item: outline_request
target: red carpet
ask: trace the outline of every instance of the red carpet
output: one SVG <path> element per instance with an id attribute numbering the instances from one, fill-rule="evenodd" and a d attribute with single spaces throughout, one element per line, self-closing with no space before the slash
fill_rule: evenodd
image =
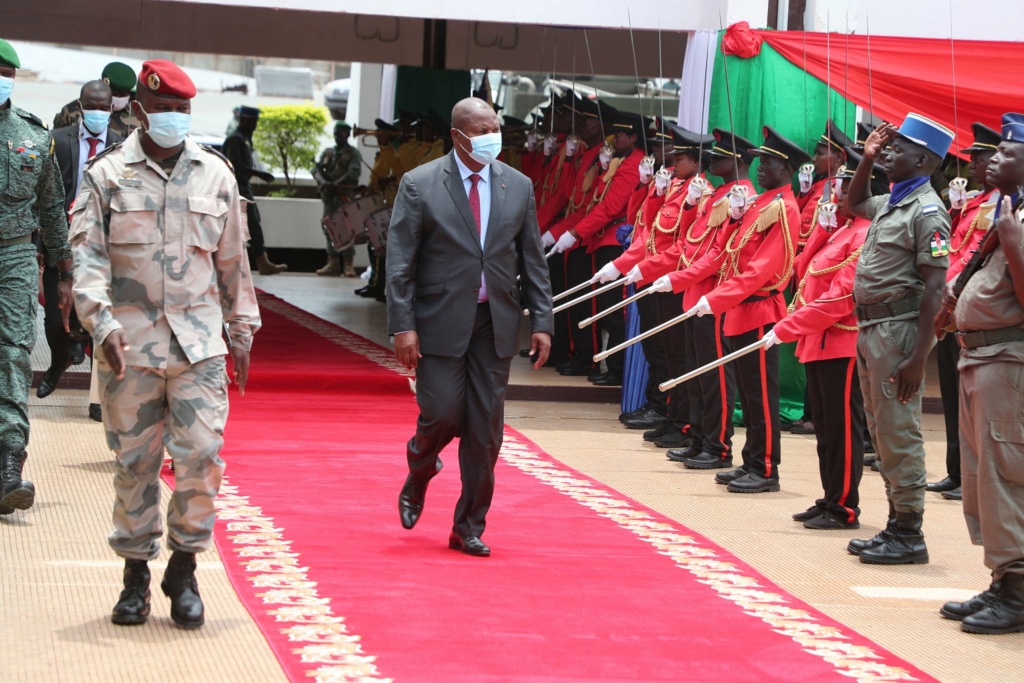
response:
<path id="1" fill-rule="evenodd" d="M 269 296 L 261 295 L 264 328 L 257 336 L 249 388 L 243 398 L 233 393 L 224 457 L 228 465 L 215 538 L 233 584 L 292 680 L 453 682 L 522 681 L 769 681 L 932 680 L 925 674 L 787 594 L 711 542 L 562 465 L 512 429 L 507 430 L 486 540 L 495 553 L 490 559 L 470 558 L 445 546 L 459 489 L 456 449 L 441 455 L 447 467 L 431 484 L 423 518 L 413 532 L 400 528 L 395 500 L 405 476 L 404 448 L 418 413 L 405 377 L 383 366 L 394 366 L 390 352 Z"/>

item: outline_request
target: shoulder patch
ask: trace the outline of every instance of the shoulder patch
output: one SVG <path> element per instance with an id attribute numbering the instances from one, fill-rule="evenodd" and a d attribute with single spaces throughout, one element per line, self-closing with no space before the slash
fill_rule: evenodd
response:
<path id="1" fill-rule="evenodd" d="M 19 117 L 36 125 L 44 130 L 48 130 L 47 126 L 43 122 L 39 117 L 19 108 L 15 107 L 15 111 Z"/>
<path id="2" fill-rule="evenodd" d="M 123 141 L 105 147 L 102 151 L 97 154 L 88 161 L 85 168 L 88 169 L 100 159 L 119 147 L 123 144 Z"/>
<path id="3" fill-rule="evenodd" d="M 222 160 L 226 165 L 231 172 L 234 172 L 233 166 L 229 160 L 219 151 L 211 146 L 206 144 L 200 144 L 199 146 L 202 150 L 215 156 Z"/>

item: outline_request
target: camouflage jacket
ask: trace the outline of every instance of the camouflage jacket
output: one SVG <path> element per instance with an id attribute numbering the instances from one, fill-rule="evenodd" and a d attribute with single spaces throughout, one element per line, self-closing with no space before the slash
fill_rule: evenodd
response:
<path id="1" fill-rule="evenodd" d="M 127 364 L 155 368 L 166 368 L 172 336 L 176 339 L 191 363 L 228 352 L 222 335 L 225 324 L 231 344 L 248 350 L 261 323 L 245 247 L 248 238 L 244 207 L 232 171 L 222 158 L 187 139 L 182 154 L 169 177 L 143 152 L 138 131 L 122 143 L 97 156 L 84 173 L 81 190 L 72 212 L 71 234 L 75 258 L 74 297 L 81 322 L 99 344 L 113 330 L 124 329 L 130 349 L 125 355 Z"/>
<path id="2" fill-rule="evenodd" d="M 131 132 L 139 127 L 139 122 L 130 114 L 130 106 L 120 111 L 112 113 L 109 124 L 110 129 L 118 133 L 121 137 L 126 139 Z M 82 116 L 81 106 L 78 99 L 65 105 L 55 117 L 52 125 L 53 129 L 69 126 L 81 120 Z"/>
<path id="3" fill-rule="evenodd" d="M 44 246 L 56 261 L 70 258 L 67 218 L 63 211 L 64 193 L 62 181 L 53 153 L 54 142 L 51 135 L 38 118 L 12 105 L 0 111 L 0 239 L 10 239 L 32 234 L 39 227 Z"/>
<path id="4" fill-rule="evenodd" d="M 322 153 L 318 164 L 321 170 L 328 179 L 336 183 L 356 185 L 360 178 L 362 158 L 360 151 L 351 145 L 346 145 L 340 148 L 336 146 L 326 149 Z"/>

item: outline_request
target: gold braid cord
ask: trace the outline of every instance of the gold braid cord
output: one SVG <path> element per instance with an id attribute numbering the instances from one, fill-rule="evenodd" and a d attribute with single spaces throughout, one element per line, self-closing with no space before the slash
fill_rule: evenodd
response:
<path id="1" fill-rule="evenodd" d="M 664 209 L 668 204 L 670 199 L 680 192 L 685 183 L 678 183 L 674 187 L 670 187 L 665 197 L 665 200 L 656 215 L 651 225 L 652 229 L 650 231 L 646 245 L 648 256 L 658 254 L 656 247 L 656 238 L 658 232 L 675 235 L 678 231 L 682 218 L 684 212 L 681 205 L 674 224 L 671 228 L 661 228 L 661 217 Z"/>
<path id="2" fill-rule="evenodd" d="M 771 291 L 785 285 L 791 277 L 795 258 L 795 251 L 787 220 L 784 201 L 780 198 L 771 202 L 760 211 L 758 216 L 740 240 L 739 245 L 734 245 L 738 230 L 728 241 L 725 248 L 726 256 L 719 274 L 721 283 L 732 276 L 739 274 L 739 256 L 743 249 L 755 234 L 766 232 L 770 227 L 779 222 L 783 235 L 786 260 L 782 276 L 777 282 L 761 287 L 758 291 Z"/>
<path id="3" fill-rule="evenodd" d="M 824 191 L 822 196 L 817 203 L 808 229 L 806 233 L 803 230 L 802 225 L 799 237 L 801 245 L 805 244 L 818 224 L 819 213 L 822 206 L 831 202 L 832 189 L 830 187 L 830 196 L 829 200 L 825 200 Z"/>
<path id="4" fill-rule="evenodd" d="M 707 229 L 703 234 L 697 237 L 692 237 L 692 228 L 696 221 L 688 228 L 687 235 L 687 241 L 693 244 L 702 243 L 713 230 L 721 226 L 729 216 L 729 199 L 727 193 L 713 204 L 709 216 Z M 698 210 L 703 212 L 703 206 L 706 206 L 706 200 L 702 199 L 703 204 Z"/>
<path id="5" fill-rule="evenodd" d="M 864 246 L 862 244 L 841 262 L 833 266 L 816 270 L 810 266 L 799 284 L 795 296 L 788 308 L 788 313 L 793 313 L 798 304 L 805 307 L 808 303 L 802 294 L 809 277 L 815 277 L 827 275 L 838 271 L 857 262 Z M 857 331 L 858 327 L 843 325 L 837 322 L 831 326 L 846 331 Z M 852 292 L 843 297 L 828 300 L 822 299 L 816 300 L 824 303 L 834 301 L 852 296 Z"/>
<path id="6" fill-rule="evenodd" d="M 544 205 L 550 197 L 550 193 L 554 191 L 558 186 L 566 156 L 566 149 L 563 142 L 558 155 L 558 161 L 554 171 L 549 171 L 542 185 L 543 190 L 540 205 Z"/>
<path id="7" fill-rule="evenodd" d="M 608 168 L 601 180 L 605 184 L 599 198 L 596 193 L 592 198 L 587 208 L 587 214 L 598 204 L 603 200 L 610 187 L 611 181 L 622 162 L 624 158 L 617 158 L 611 160 Z"/>
<path id="8" fill-rule="evenodd" d="M 951 244 L 949 250 L 951 254 L 958 254 L 970 241 L 971 237 L 976 230 L 985 232 L 992 226 L 992 216 L 997 203 L 993 202 L 989 204 L 985 204 L 980 207 L 959 245 L 954 248 Z M 961 210 L 961 217 L 963 212 Z"/>
<path id="9" fill-rule="evenodd" d="M 564 216 L 567 217 L 579 210 L 583 205 L 584 200 L 590 190 L 597 175 L 597 162 L 595 158 L 594 162 L 588 170 L 585 175 L 582 187 L 582 192 L 578 203 L 575 198 L 575 187 L 567 206 Z"/>

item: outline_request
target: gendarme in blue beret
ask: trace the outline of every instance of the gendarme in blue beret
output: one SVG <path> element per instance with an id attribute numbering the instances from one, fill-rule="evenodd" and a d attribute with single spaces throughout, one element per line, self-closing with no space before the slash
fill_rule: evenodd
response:
<path id="1" fill-rule="evenodd" d="M 1024 114 L 1008 112 L 1002 116 L 1002 140 L 1005 141 L 1024 143 Z"/>
<path id="2" fill-rule="evenodd" d="M 16 51 L 10 43 L 0 38 L 0 64 L 12 67 L 19 70 L 21 67 L 20 61 Z"/>
<path id="3" fill-rule="evenodd" d="M 907 139 L 927 149 L 941 158 L 945 157 L 948 152 L 954 138 L 953 131 L 939 123 L 915 113 L 908 113 L 897 131 L 897 135 Z"/>

